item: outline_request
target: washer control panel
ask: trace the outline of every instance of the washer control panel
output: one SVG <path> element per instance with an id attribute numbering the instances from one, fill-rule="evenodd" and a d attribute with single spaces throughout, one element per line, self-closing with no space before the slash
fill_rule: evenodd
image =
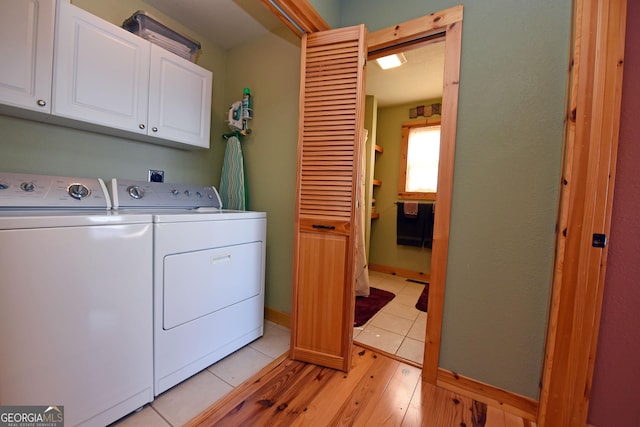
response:
<path id="1" fill-rule="evenodd" d="M 35 208 L 57 208 L 74 209 L 78 208 L 105 209 L 110 209 L 111 205 L 104 182 L 98 178 L 82 178 L 14 173 L 0 173 L 0 208 L 16 209 Z"/>
<path id="2" fill-rule="evenodd" d="M 166 208 L 193 209 L 201 207 L 215 208 L 220 209 L 222 205 L 220 198 L 215 188 L 211 187 L 183 184 L 176 184 L 160 182 L 152 182 L 114 179 L 108 185 L 114 209 L 147 208 Z"/>

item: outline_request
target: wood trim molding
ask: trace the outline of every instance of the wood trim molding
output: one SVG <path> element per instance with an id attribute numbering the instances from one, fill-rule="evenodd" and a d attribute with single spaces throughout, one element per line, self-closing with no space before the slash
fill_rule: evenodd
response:
<path id="1" fill-rule="evenodd" d="M 439 367 L 437 384 L 438 386 L 451 391 L 456 392 L 523 418 L 533 421 L 537 419 L 538 403 L 536 400 L 507 391 L 463 376 L 451 371 Z"/>
<path id="2" fill-rule="evenodd" d="M 368 38 L 368 48 L 370 55 L 378 51 L 396 47 L 398 45 L 406 43 L 412 43 L 418 40 L 434 36 L 445 32 L 447 28 L 462 22 L 463 16 L 463 6 L 459 5 L 415 19 L 371 33 Z"/>
<path id="3" fill-rule="evenodd" d="M 299 37 L 306 33 L 310 33 L 332 29 L 329 25 L 307 0 L 259 0 L 266 7 L 277 17 L 291 30 Z"/>
<path id="4" fill-rule="evenodd" d="M 438 200 L 434 219 L 433 246 L 431 264 L 431 270 L 430 297 L 428 303 L 428 318 L 425 341 L 425 352 L 423 368 L 423 379 L 435 385 L 438 374 L 444 305 L 444 301 L 449 240 L 455 152 L 458 106 L 458 100 L 462 36 L 462 5 L 448 10 L 458 19 L 448 18 L 443 20 L 448 23 L 445 29 L 446 39 L 445 48 L 444 82 L 442 99 L 441 136 L 437 196 Z"/>
<path id="5" fill-rule="evenodd" d="M 272 322 L 285 327 L 291 328 L 291 315 L 287 313 L 279 311 L 275 309 L 265 306 L 265 319 Z"/>
<path id="6" fill-rule="evenodd" d="M 375 271 L 407 278 L 420 281 L 429 282 L 430 280 L 430 274 L 406 269 L 401 269 L 394 267 L 377 264 L 369 264 L 368 268 L 371 271 Z"/>
<path id="7" fill-rule="evenodd" d="M 564 164 L 559 214 L 554 275 L 538 420 L 538 427 L 559 426 L 584 426 L 587 419 L 594 360 L 597 343 L 607 255 L 607 248 L 592 248 L 592 233 L 609 234 L 617 152 L 622 87 L 626 18 L 626 0 L 574 0 L 572 52 L 565 141 Z"/>

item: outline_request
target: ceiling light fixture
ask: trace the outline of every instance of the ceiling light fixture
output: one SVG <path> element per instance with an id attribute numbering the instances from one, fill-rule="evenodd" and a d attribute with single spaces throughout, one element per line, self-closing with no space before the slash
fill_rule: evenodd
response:
<path id="1" fill-rule="evenodd" d="M 397 53 L 399 54 L 394 54 L 375 59 L 380 67 L 384 70 L 392 68 L 398 67 L 407 62 L 406 57 L 401 53 Z"/>

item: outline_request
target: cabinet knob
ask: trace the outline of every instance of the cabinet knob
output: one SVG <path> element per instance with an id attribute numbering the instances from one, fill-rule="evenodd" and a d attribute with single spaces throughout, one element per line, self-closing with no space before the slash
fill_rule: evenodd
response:
<path id="1" fill-rule="evenodd" d="M 145 125 L 143 124 L 139 124 L 139 128 L 141 129 L 145 129 Z"/>
<path id="2" fill-rule="evenodd" d="M 153 127 L 152 130 L 153 132 L 157 132 L 158 130 L 158 128 L 157 127 Z"/>
<path id="3" fill-rule="evenodd" d="M 37 105 L 42 107 L 46 106 L 47 102 L 41 99 L 40 99 L 38 100 L 37 101 Z"/>

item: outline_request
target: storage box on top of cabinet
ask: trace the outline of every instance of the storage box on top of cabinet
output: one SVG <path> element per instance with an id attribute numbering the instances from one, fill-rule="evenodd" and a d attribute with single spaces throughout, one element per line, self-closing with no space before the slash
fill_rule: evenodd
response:
<path id="1" fill-rule="evenodd" d="M 144 11 L 138 11 L 129 18 L 123 22 L 122 27 L 127 30 L 171 52 L 195 63 L 198 54 L 201 48 L 200 43 L 181 34 L 169 28 Z"/>

